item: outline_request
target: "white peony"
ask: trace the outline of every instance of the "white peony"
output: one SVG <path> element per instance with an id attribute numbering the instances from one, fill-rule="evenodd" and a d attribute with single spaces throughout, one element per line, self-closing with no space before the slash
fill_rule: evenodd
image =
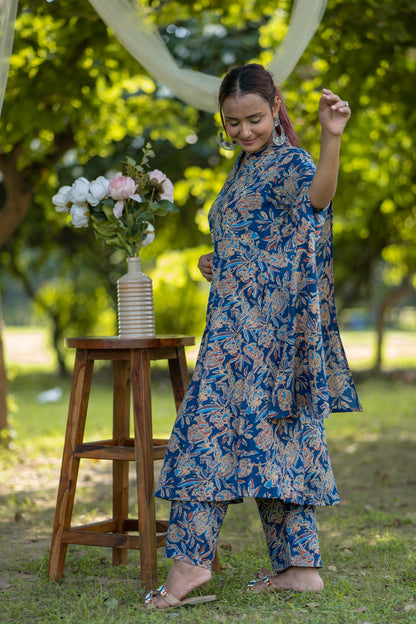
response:
<path id="1" fill-rule="evenodd" d="M 71 206 L 70 212 L 72 223 L 75 228 L 87 227 L 89 223 L 89 217 L 90 213 L 86 203 L 77 204 L 75 203 Z"/>
<path id="2" fill-rule="evenodd" d="M 146 236 L 142 242 L 142 247 L 146 246 L 152 243 L 154 239 L 155 235 L 155 230 L 152 224 L 148 223 L 147 222 L 147 227 L 145 231 Z"/>
<path id="3" fill-rule="evenodd" d="M 68 213 L 70 206 L 70 201 L 69 194 L 71 190 L 71 186 L 64 186 L 59 189 L 57 194 L 52 197 L 52 201 L 55 206 L 55 211 L 62 213 Z"/>
<path id="4" fill-rule="evenodd" d="M 90 183 L 85 177 L 79 177 L 72 185 L 71 190 L 69 194 L 70 200 L 75 204 L 80 204 L 86 201 L 88 197 L 90 188 Z"/>
<path id="5" fill-rule="evenodd" d="M 103 176 L 99 176 L 97 179 L 91 182 L 87 199 L 88 203 L 92 206 L 97 206 L 108 194 L 109 180 Z"/>

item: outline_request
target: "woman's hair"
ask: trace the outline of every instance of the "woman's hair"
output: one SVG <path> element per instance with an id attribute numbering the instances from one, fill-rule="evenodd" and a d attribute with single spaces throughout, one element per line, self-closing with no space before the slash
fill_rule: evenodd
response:
<path id="1" fill-rule="evenodd" d="M 263 98 L 269 105 L 272 110 L 277 96 L 281 102 L 279 112 L 280 120 L 285 133 L 291 144 L 295 146 L 299 146 L 299 140 L 289 117 L 280 92 L 274 84 L 272 76 L 262 65 L 253 63 L 232 68 L 224 78 L 221 84 L 218 98 L 222 122 L 224 127 L 224 121 L 222 109 L 223 104 L 226 98 L 230 96 L 237 96 L 249 94 L 256 94 Z"/>

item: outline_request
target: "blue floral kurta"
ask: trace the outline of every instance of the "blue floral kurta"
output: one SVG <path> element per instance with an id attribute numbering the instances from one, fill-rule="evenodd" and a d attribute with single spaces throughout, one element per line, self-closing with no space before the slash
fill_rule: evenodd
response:
<path id="1" fill-rule="evenodd" d="M 332 204 L 322 211 L 314 212 L 309 199 L 309 189 L 316 167 L 307 152 L 286 142 L 281 148 L 271 145 L 254 154 L 246 154 L 239 170 L 240 155 L 209 214 L 214 250 L 214 269 L 207 314 L 207 321 L 194 374 L 175 423 L 156 493 L 159 497 L 176 500 L 236 501 L 243 497 L 276 498 L 297 504 L 330 505 L 339 501 L 328 453 L 323 420 L 331 413 L 361 410 L 339 335 L 334 299 L 332 264 Z"/>

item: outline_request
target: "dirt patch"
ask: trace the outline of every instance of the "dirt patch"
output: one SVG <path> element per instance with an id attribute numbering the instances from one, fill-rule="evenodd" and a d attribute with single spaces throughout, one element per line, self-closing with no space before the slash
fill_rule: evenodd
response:
<path id="1" fill-rule="evenodd" d="M 60 474 L 61 458 L 38 457 L 34 459 L 21 458 L 14 467 L 1 465 L 2 482 L 0 486 L 0 523 L 2 527 L 0 538 L 0 561 L 20 557 L 24 553 L 25 557 L 43 556 L 48 552 L 54 519 L 56 498 Z M 74 517 L 78 523 L 84 522 L 83 514 L 87 513 L 89 504 L 94 496 L 102 503 L 105 499 L 111 500 L 111 462 L 84 462 L 80 471 L 77 486 L 77 498 L 85 499 L 85 504 L 77 503 L 74 512 Z M 97 516 L 95 519 L 104 519 Z"/>
<path id="2" fill-rule="evenodd" d="M 52 357 L 47 348 L 47 343 L 46 332 L 42 331 L 35 331 L 31 332 L 5 332 L 3 337 L 4 341 L 6 362 L 14 362 L 19 364 L 48 365 L 52 364 Z"/>

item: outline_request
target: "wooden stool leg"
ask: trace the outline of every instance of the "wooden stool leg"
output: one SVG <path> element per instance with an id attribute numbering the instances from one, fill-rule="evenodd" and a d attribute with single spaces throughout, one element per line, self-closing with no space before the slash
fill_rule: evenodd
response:
<path id="1" fill-rule="evenodd" d="M 61 473 L 58 491 L 48 570 L 48 577 L 58 579 L 62 577 L 67 548 L 67 544 L 62 542 L 64 531 L 70 528 L 80 459 L 74 457 L 75 446 L 82 443 L 84 434 L 86 416 L 93 369 L 93 360 L 87 360 L 88 351 L 84 349 L 77 349 L 76 353 L 71 392 L 65 441 L 62 462 Z"/>
<path id="2" fill-rule="evenodd" d="M 125 445 L 129 435 L 130 399 L 130 383 L 131 365 L 129 361 L 114 361 L 113 414 L 113 439 L 116 445 L 121 446 Z M 124 524 L 128 517 L 129 462 L 124 460 L 113 460 L 113 517 L 116 521 L 116 533 L 121 534 L 125 532 Z M 113 548 L 112 563 L 116 566 L 121 564 L 126 565 L 127 561 L 127 549 L 123 548 Z"/>
<path id="3" fill-rule="evenodd" d="M 154 472 L 152 446 L 151 382 L 150 373 L 150 359 L 148 350 L 142 350 L 133 353 L 132 372 L 133 406 L 134 418 L 136 463 L 137 479 L 138 513 L 138 519 L 142 583 L 148 588 L 154 587 L 157 582 L 157 556 L 155 506 L 154 493 Z"/>
<path id="4" fill-rule="evenodd" d="M 219 558 L 218 554 L 218 550 L 216 548 L 212 569 L 216 574 L 219 574 L 221 571 L 221 567 Z"/>

